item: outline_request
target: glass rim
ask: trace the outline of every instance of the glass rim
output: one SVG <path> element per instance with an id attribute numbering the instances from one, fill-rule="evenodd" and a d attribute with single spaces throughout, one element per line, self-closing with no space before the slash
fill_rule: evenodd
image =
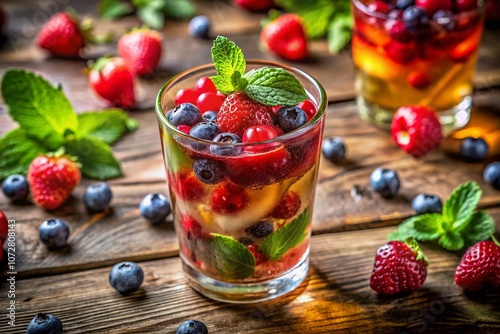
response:
<path id="1" fill-rule="evenodd" d="M 351 2 L 355 7 L 363 12 L 363 13 L 372 17 L 378 18 L 386 20 L 391 19 L 391 20 L 402 21 L 402 18 L 389 18 L 389 14 L 385 14 L 371 11 L 368 10 L 368 6 L 360 0 L 351 0 Z M 453 18 L 461 17 L 462 18 L 465 16 L 473 15 L 484 10 L 485 6 L 485 0 L 477 0 L 478 7 L 474 9 L 468 11 L 464 11 L 459 13 L 453 13 Z M 428 18 L 432 19 L 431 17 Z"/>
<path id="2" fill-rule="evenodd" d="M 294 130 L 274 138 L 263 141 L 247 143 L 220 143 L 194 137 L 179 130 L 168 120 L 161 104 L 163 96 L 167 89 L 182 80 L 185 76 L 196 72 L 210 69 L 215 70 L 214 64 L 210 63 L 199 65 L 179 73 L 170 78 L 161 88 L 158 93 L 156 98 L 155 109 L 157 119 L 177 136 L 194 141 L 206 144 L 222 146 L 237 146 L 248 147 L 281 142 L 291 140 L 307 133 L 316 127 L 326 113 L 328 102 L 326 92 L 319 81 L 309 74 L 295 67 L 286 65 L 278 62 L 265 60 L 253 59 L 247 59 L 246 63 L 252 65 L 257 65 L 279 67 L 293 73 L 297 73 L 312 83 L 319 93 L 319 101 L 317 111 L 313 118 L 309 120 L 306 124 Z"/>

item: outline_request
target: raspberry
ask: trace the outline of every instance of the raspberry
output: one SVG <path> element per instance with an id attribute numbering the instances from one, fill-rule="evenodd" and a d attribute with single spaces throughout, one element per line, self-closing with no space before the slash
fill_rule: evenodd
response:
<path id="1" fill-rule="evenodd" d="M 183 230 L 186 235 L 187 239 L 190 240 L 193 238 L 198 238 L 202 236 L 202 228 L 198 221 L 196 219 L 189 215 L 183 215 L 181 218 L 181 225 Z"/>
<path id="2" fill-rule="evenodd" d="M 187 201 L 194 201 L 200 199 L 203 195 L 203 186 L 197 178 L 194 173 L 190 172 L 181 172 L 177 175 L 173 174 L 169 174 L 169 182 L 172 186 L 172 188 L 177 196 L 181 199 Z"/>
<path id="3" fill-rule="evenodd" d="M 278 204 L 271 213 L 272 218 L 287 219 L 293 217 L 297 212 L 301 205 L 301 201 L 300 196 L 296 193 L 292 191 L 288 191 L 282 198 Z"/>
<path id="4" fill-rule="evenodd" d="M 265 124 L 270 126 L 274 125 L 274 114 L 271 107 L 263 105 L 251 99 L 244 92 L 236 92 L 229 95 L 224 101 L 218 113 L 217 122 L 222 131 L 234 133 L 241 137 L 247 128 L 254 125 Z"/>
<path id="5" fill-rule="evenodd" d="M 250 244 L 252 245 L 248 245 L 247 248 L 254 256 L 256 261 L 256 265 L 259 265 L 267 261 L 267 259 L 264 254 L 263 254 L 258 250 L 258 246 L 254 244 Z"/>
<path id="6" fill-rule="evenodd" d="M 232 214 L 237 212 L 241 210 L 247 206 L 249 201 L 249 197 L 245 189 L 234 184 L 230 183 L 224 183 L 221 187 L 214 190 L 212 194 L 212 198 L 211 207 L 215 212 L 222 214 Z"/>

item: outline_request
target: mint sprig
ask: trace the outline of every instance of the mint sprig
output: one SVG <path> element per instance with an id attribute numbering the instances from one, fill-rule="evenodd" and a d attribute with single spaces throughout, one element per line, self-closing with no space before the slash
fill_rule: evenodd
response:
<path id="1" fill-rule="evenodd" d="M 220 274 L 229 279 L 242 279 L 248 277 L 254 273 L 256 262 L 254 255 L 242 244 L 235 239 L 231 237 L 218 234 L 212 233 L 213 238 L 212 243 L 212 248 L 214 253 L 213 262 L 214 267 Z"/>
<path id="2" fill-rule="evenodd" d="M 8 112 L 12 119 L 18 123 L 19 127 L 4 134 L 0 139 L 0 181 L 13 173 L 26 174 L 31 161 L 39 155 L 64 149 L 65 152 L 75 157 L 80 164 L 82 173 L 86 177 L 96 179 L 107 179 L 117 177 L 122 175 L 120 164 L 114 156 L 109 145 L 117 141 L 122 135 L 137 128 L 137 122 L 127 116 L 125 112 L 119 109 L 113 109 L 77 114 L 67 98 L 59 87 L 55 87 L 42 77 L 32 72 L 20 69 L 8 69 L 4 74 L 1 84 L 1 91 L 3 99 L 8 107 Z"/>
<path id="3" fill-rule="evenodd" d="M 409 237 L 413 237 L 417 240 L 422 241 L 435 241 L 446 250 L 455 251 L 470 246 L 479 241 L 488 239 L 490 234 L 494 231 L 494 220 L 483 210 L 475 211 L 481 197 L 482 192 L 478 184 L 472 181 L 469 181 L 458 186 L 453 192 L 444 204 L 442 213 L 425 214 L 411 217 L 403 222 L 398 226 L 397 230 L 389 234 L 388 238 L 391 240 L 399 240 L 403 241 Z"/>
<path id="4" fill-rule="evenodd" d="M 291 74 L 283 69 L 279 68 L 262 67 L 245 73 L 246 67 L 246 62 L 242 50 L 233 42 L 223 36 L 218 36 L 214 41 L 211 51 L 212 57 L 217 74 L 211 78 L 218 90 L 226 95 L 236 91 L 242 91 L 254 100 L 262 104 L 270 106 L 285 105 L 295 105 L 307 98 L 305 90 L 298 80 Z"/>
<path id="5" fill-rule="evenodd" d="M 263 253 L 269 260 L 278 260 L 289 250 L 301 243 L 307 235 L 306 229 L 310 221 L 310 210 L 305 209 L 297 218 L 269 235 L 265 238 L 259 248 L 259 251 Z"/>

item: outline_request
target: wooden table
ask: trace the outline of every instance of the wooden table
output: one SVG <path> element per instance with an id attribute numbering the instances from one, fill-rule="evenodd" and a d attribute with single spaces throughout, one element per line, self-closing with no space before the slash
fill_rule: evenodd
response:
<path id="1" fill-rule="evenodd" d="M 174 333 L 180 323 L 188 319 L 199 319 L 207 325 L 210 333 L 500 333 L 500 293 L 466 294 L 453 283 L 454 271 L 463 253 L 447 252 L 432 244 L 421 244 L 431 263 L 427 280 L 422 288 L 413 294 L 390 298 L 378 297 L 368 286 L 375 253 L 398 223 L 413 214 L 410 204 L 413 197 L 422 192 L 436 193 L 445 200 L 455 187 L 468 180 L 476 180 L 484 192 L 479 206 L 495 218 L 497 231 L 500 231 L 500 193 L 482 182 L 482 173 L 485 163 L 465 163 L 454 155 L 460 134 L 448 138 L 441 149 L 420 160 L 415 160 L 397 148 L 388 133 L 360 121 L 354 101 L 352 62 L 349 49 L 335 56 L 328 54 L 324 40 L 311 43 L 312 60 L 295 65 L 315 75 L 327 89 L 329 100 L 325 136 L 340 135 L 347 143 L 347 162 L 337 165 L 321 160 L 314 216 L 310 274 L 299 289 L 280 299 L 264 303 L 238 306 L 208 300 L 191 289 L 182 274 L 175 233 L 171 223 L 152 227 L 139 216 L 138 204 L 144 195 L 154 192 L 167 193 L 156 120 L 152 105 L 157 90 L 171 75 L 192 66 L 210 62 L 211 41 L 195 39 L 187 35 L 187 22 L 168 21 L 164 31 L 165 53 L 157 77 L 140 82 L 141 96 L 140 109 L 128 112 L 141 123 L 137 131 L 127 135 L 112 148 L 122 164 L 125 176 L 109 181 L 114 194 L 111 210 L 93 215 L 86 212 L 81 199 L 84 189 L 94 180 L 83 179 L 68 202 L 55 212 L 47 212 L 33 205 L 14 206 L 0 193 L 0 209 L 16 222 L 16 327 L 6 325 L 7 285 L 2 277 L 0 300 L 1 310 L 0 333 L 24 333 L 31 318 L 39 311 L 55 314 L 62 320 L 66 333 Z M 105 105 L 90 92 L 83 71 L 87 61 L 52 59 L 33 45 L 33 38 L 46 14 L 63 8 L 58 1 L 51 2 L 52 8 L 42 1 L 34 3 L 24 0 L 1 2 L 10 14 L 9 29 L 10 39 L 0 53 L 0 73 L 11 67 L 21 67 L 39 72 L 54 83 L 62 83 L 65 91 L 78 112 L 102 109 Z M 471 127 L 484 116 L 493 129 L 500 130 L 500 77 L 498 31 L 487 31 L 482 44 L 475 82 L 474 115 Z M 259 20 L 263 16 L 244 12 L 223 1 L 198 1 L 198 11 L 213 18 L 213 33 L 227 36 L 240 45 L 248 58 L 275 59 L 272 55 L 262 52 L 258 46 Z M 119 295 L 107 282 L 111 265 L 123 260 L 137 261 L 145 272 L 145 280 L 140 290 L 128 296 Z M 71 225 L 70 247 L 62 252 L 49 251 L 38 239 L 38 226 L 49 217 L 60 217 Z M 401 194 L 392 200 L 384 200 L 369 189 L 369 173 L 379 165 L 396 169 L 402 180 Z M 118 33 L 138 23 L 132 16 L 115 22 L 97 20 L 97 27 L 102 33 L 112 29 Z M 80 13 L 95 16 L 97 1 L 71 2 Z M 4 105 L 0 104 L 0 134 L 16 127 L 7 114 Z M 85 57 L 92 58 L 116 50 L 116 43 L 105 46 L 88 48 Z M 494 155 L 488 161 L 499 159 L 500 137 L 494 133 L 487 137 Z M 352 196 L 354 186 L 361 190 L 357 196 Z"/>

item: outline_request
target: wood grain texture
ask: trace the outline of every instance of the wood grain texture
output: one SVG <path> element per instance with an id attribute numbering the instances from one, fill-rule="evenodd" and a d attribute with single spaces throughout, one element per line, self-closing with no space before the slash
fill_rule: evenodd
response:
<path id="1" fill-rule="evenodd" d="M 310 274 L 304 283 L 294 292 L 277 300 L 253 305 L 239 306 L 210 301 L 192 290 L 183 276 L 179 258 L 175 258 L 139 263 L 145 272 L 145 280 L 140 290 L 130 295 L 120 295 L 108 285 L 108 278 L 110 267 L 73 273 L 16 281 L 17 328 L 4 327 L 2 333 L 20 333 L 37 312 L 42 311 L 56 315 L 64 322 L 65 333 L 173 333 L 181 322 L 188 319 L 198 319 L 207 324 L 210 333 L 433 333 L 458 333 L 456 328 L 460 328 L 460 333 L 496 333 L 500 328 L 500 293 L 488 293 L 480 296 L 467 294 L 453 284 L 454 272 L 462 254 L 447 252 L 432 244 L 422 244 L 423 248 L 431 263 L 426 281 L 422 288 L 413 294 L 388 298 L 378 297 L 368 286 L 375 252 L 386 240 L 386 235 L 394 228 L 379 229 L 314 236 L 312 242 Z M 495 218 L 500 229 L 500 209 L 488 210 Z M 0 298 L 6 298 L 3 292 Z"/>

